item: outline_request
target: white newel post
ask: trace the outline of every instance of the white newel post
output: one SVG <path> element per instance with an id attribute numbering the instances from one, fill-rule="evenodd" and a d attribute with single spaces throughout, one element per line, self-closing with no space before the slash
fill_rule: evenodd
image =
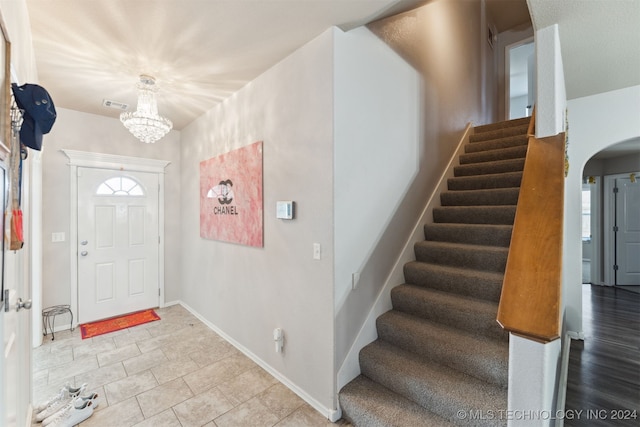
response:
<path id="1" fill-rule="evenodd" d="M 561 340 L 558 339 L 548 343 L 542 343 L 524 338 L 514 334 L 510 334 L 509 355 L 509 372 L 508 409 L 506 413 L 501 415 L 508 420 L 508 427 L 523 426 L 554 426 L 559 411 L 565 408 L 556 408 L 556 392 L 557 376 L 560 371 L 559 367 L 561 356 Z"/>

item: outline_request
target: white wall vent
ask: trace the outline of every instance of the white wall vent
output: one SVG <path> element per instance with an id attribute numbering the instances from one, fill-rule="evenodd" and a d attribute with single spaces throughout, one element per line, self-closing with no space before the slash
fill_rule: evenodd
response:
<path id="1" fill-rule="evenodd" d="M 119 110 L 123 110 L 123 111 L 128 109 L 128 104 L 125 104 L 120 102 L 104 99 L 102 105 L 106 107 L 115 109 Z"/>

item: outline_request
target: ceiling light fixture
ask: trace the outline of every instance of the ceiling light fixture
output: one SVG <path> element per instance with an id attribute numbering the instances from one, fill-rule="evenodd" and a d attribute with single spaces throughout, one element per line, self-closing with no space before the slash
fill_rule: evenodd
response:
<path id="1" fill-rule="evenodd" d="M 165 136 L 172 128 L 172 122 L 168 119 L 163 117 L 158 114 L 157 104 L 155 96 L 157 89 L 155 85 L 155 78 L 147 75 L 140 75 L 140 81 L 137 86 L 138 90 L 137 110 L 133 112 L 123 112 L 120 116 L 120 120 L 129 131 L 137 138 L 141 141 L 147 143 L 153 143 Z"/>

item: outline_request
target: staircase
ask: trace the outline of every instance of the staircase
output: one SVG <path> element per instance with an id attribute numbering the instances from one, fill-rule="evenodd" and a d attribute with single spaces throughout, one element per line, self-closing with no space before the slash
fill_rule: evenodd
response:
<path id="1" fill-rule="evenodd" d="M 495 321 L 527 148 L 528 118 L 476 127 L 454 171 L 454 177 L 448 180 L 448 190 L 441 194 L 441 207 L 433 208 L 433 224 L 425 225 L 425 240 L 415 244 L 415 260 L 404 265 L 405 282 L 391 290 L 392 309 L 377 319 L 378 339 L 362 349 L 359 355 L 361 374 L 340 390 L 339 399 L 344 418 L 356 426 L 506 426 L 508 371 L 508 335 Z"/>

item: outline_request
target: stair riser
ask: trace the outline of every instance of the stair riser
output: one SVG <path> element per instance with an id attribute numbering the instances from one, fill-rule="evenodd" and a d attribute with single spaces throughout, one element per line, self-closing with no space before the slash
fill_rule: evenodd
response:
<path id="1" fill-rule="evenodd" d="M 511 238 L 512 227 L 495 227 L 491 226 L 485 227 L 460 224 L 427 224 L 424 228 L 426 240 L 433 241 L 482 245 L 505 247 L 509 247 Z"/>
<path id="2" fill-rule="evenodd" d="M 455 267 L 485 271 L 504 273 L 508 251 L 506 248 L 485 247 L 475 246 L 470 248 L 458 247 L 454 248 L 428 244 L 432 242 L 418 242 L 415 246 L 416 261 L 451 266 Z"/>
<path id="3" fill-rule="evenodd" d="M 528 135 L 518 135 L 499 139 L 490 140 L 479 142 L 472 142 L 464 146 L 464 152 L 468 154 L 493 150 L 515 147 L 526 145 L 528 142 Z"/>
<path id="4" fill-rule="evenodd" d="M 507 148 L 498 150 L 494 150 L 475 153 L 461 154 L 459 157 L 459 162 L 461 165 L 505 160 L 516 159 L 521 159 L 526 158 L 527 146 L 516 146 L 518 147 Z"/>
<path id="5" fill-rule="evenodd" d="M 494 130 L 495 131 L 480 132 L 469 135 L 469 142 L 474 142 L 487 141 L 493 139 L 503 138 L 516 135 L 522 135 L 526 134 L 529 126 L 528 122 L 527 124 Z"/>
<path id="6" fill-rule="evenodd" d="M 433 216 L 434 222 L 439 223 L 477 224 L 491 224 L 512 225 L 514 221 L 516 208 L 515 206 L 485 206 L 481 207 L 471 206 L 463 207 L 441 207 L 433 209 Z"/>
<path id="7" fill-rule="evenodd" d="M 439 335 L 439 331 L 435 331 L 424 328 L 423 324 L 416 322 L 412 324 L 404 319 L 399 322 L 397 317 L 391 317 L 381 316 L 377 321 L 378 338 L 386 342 L 430 360 L 501 387 L 507 387 L 508 381 L 508 347 L 503 345 L 500 352 L 490 353 L 485 350 L 481 352 L 470 351 L 465 347 L 465 343 L 455 342 Z"/>
<path id="8" fill-rule="evenodd" d="M 409 262 L 404 267 L 405 282 L 412 284 L 446 292 L 450 292 L 466 296 L 495 302 L 499 302 L 502 286 L 503 279 L 499 274 L 494 277 L 486 277 L 470 275 L 466 275 L 467 271 L 463 270 L 454 272 L 448 271 L 443 271 L 431 268 L 429 265 L 418 262 Z"/>
<path id="9" fill-rule="evenodd" d="M 454 167 L 454 176 L 458 177 L 467 176 L 471 176 L 491 174 L 510 172 L 522 172 L 524 168 L 524 158 L 504 160 L 492 162 L 474 163 L 457 166 Z"/>
<path id="10" fill-rule="evenodd" d="M 487 175 L 475 177 L 458 177 L 448 179 L 447 183 L 449 191 L 480 190 L 487 189 L 508 188 L 519 187 L 522 179 L 522 173 L 515 172 L 510 173 L 491 175 Z"/>
<path id="11" fill-rule="evenodd" d="M 481 190 L 457 191 L 449 191 L 441 193 L 440 197 L 442 206 L 482 206 L 516 205 L 519 197 L 519 188 L 508 188 L 504 189 Z"/>
<path id="12" fill-rule="evenodd" d="M 402 285 L 395 288 L 391 291 L 392 306 L 394 310 L 419 317 L 455 328 L 469 331 L 479 336 L 508 341 L 508 333 L 496 323 L 497 311 L 496 303 L 492 311 L 480 309 L 477 304 L 462 304 L 468 300 L 462 299 L 460 304 L 444 303 L 429 298 L 429 294 L 422 296 L 410 286 Z"/>
<path id="13" fill-rule="evenodd" d="M 526 133 L 531 119 L 530 117 L 526 117 L 502 122 L 476 126 L 474 128 L 474 136 L 479 137 L 483 135 L 486 136 L 493 136 L 496 132 L 498 133 L 502 131 L 511 132 L 517 130 L 517 132 L 522 133 Z"/>

